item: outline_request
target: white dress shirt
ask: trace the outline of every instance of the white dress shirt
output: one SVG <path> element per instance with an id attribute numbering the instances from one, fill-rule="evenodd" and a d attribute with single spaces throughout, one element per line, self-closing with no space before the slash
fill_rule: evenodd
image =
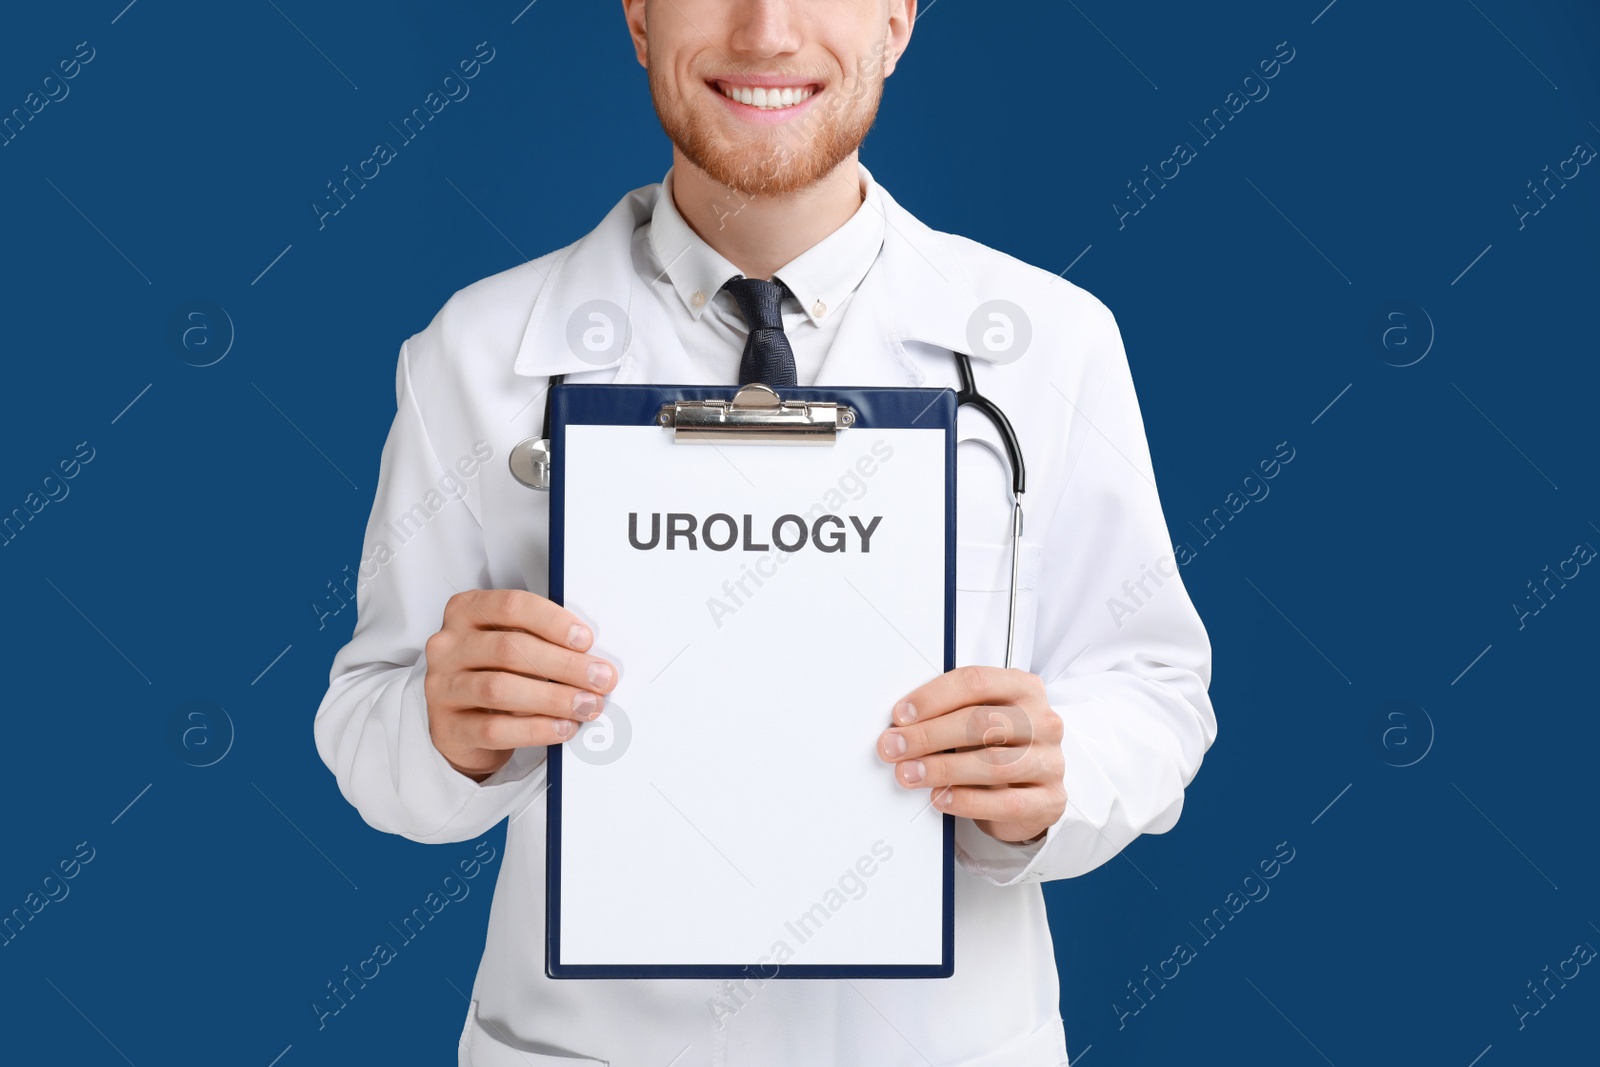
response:
<path id="1" fill-rule="evenodd" d="M 660 300 L 680 341 L 707 381 L 736 382 L 748 327 L 733 297 L 721 285 L 743 273 L 701 238 L 682 216 L 673 199 L 670 167 L 649 222 L 635 230 L 633 249 L 635 269 Z M 853 215 L 835 231 L 773 273 L 789 290 L 781 302 L 783 325 L 795 357 L 797 385 L 812 385 L 854 294 L 882 248 L 885 226 L 881 196 L 867 169 L 861 165 L 859 181 L 862 201 Z"/>

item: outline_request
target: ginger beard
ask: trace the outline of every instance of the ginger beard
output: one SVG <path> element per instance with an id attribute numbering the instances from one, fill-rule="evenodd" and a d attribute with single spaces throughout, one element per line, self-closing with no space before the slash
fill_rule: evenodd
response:
<path id="1" fill-rule="evenodd" d="M 684 157 L 716 182 L 746 197 L 779 196 L 795 193 L 825 179 L 861 145 L 874 122 L 882 98 L 884 81 L 881 62 L 854 80 L 831 82 L 808 112 L 790 123 L 748 127 L 740 137 L 731 138 L 722 132 L 728 122 L 720 112 L 721 102 L 708 97 L 690 102 L 677 94 L 675 84 L 660 64 L 652 63 L 647 72 L 653 103 L 663 129 Z M 707 85 L 706 77 L 695 77 L 697 84 Z"/>

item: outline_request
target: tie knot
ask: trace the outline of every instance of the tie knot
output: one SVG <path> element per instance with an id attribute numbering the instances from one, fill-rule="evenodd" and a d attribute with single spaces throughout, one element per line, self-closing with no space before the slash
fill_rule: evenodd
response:
<path id="1" fill-rule="evenodd" d="M 780 282 L 742 277 L 729 278 L 724 287 L 734 298 L 751 332 L 760 329 L 782 329 L 781 302 L 786 289 Z"/>

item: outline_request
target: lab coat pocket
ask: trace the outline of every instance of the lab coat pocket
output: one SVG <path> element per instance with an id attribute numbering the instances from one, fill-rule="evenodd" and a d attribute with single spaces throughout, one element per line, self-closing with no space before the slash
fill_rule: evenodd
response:
<path id="1" fill-rule="evenodd" d="M 956 546 L 956 666 L 975 664 L 1004 666 L 1010 596 L 1012 561 L 1010 543 L 986 544 L 958 542 Z M 1037 589 L 1043 546 L 1023 541 L 1020 549 L 1017 586 L 1016 631 L 1013 667 L 1030 670 L 1037 606 Z"/>
<path id="2" fill-rule="evenodd" d="M 552 1049 L 545 1045 L 541 1051 L 512 1044 L 502 1029 L 478 1017 L 478 1003 L 475 999 L 470 1006 L 467 1032 L 463 1035 L 465 1042 L 464 1056 L 459 1058 L 459 1067 L 583 1067 L 588 1064 L 607 1067 L 609 1061 Z"/>

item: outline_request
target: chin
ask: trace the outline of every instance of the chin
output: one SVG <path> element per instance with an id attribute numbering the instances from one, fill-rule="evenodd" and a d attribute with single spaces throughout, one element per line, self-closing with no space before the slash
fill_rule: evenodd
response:
<path id="1" fill-rule="evenodd" d="M 701 82 L 683 95 L 672 85 L 663 84 L 652 71 L 650 82 L 653 103 L 663 128 L 683 157 L 715 182 L 745 197 L 781 197 L 801 192 L 826 179 L 859 148 L 874 121 L 882 93 L 881 81 L 866 98 L 853 101 L 834 113 L 833 91 L 824 80 L 809 84 L 811 91 L 794 121 L 767 123 L 741 121 L 728 111 L 729 104 L 715 82 Z"/>

